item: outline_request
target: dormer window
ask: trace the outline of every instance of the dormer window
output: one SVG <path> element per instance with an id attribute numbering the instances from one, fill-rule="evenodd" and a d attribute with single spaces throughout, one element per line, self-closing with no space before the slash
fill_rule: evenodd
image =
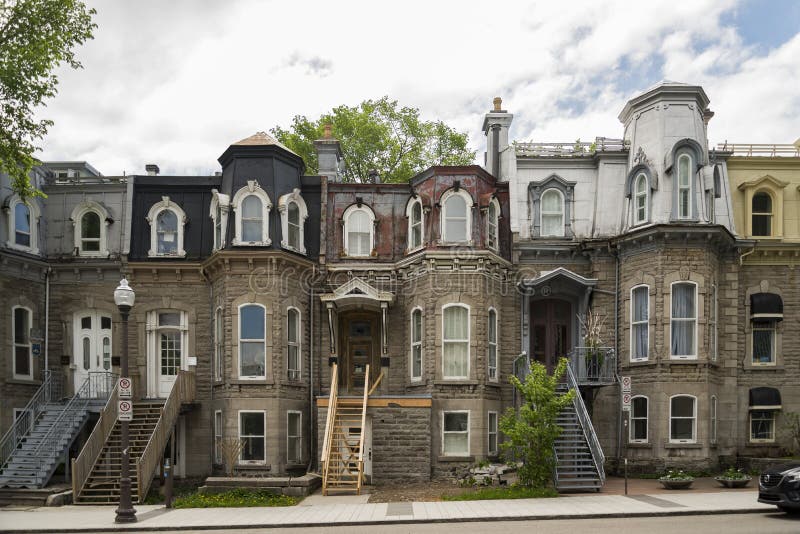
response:
<path id="1" fill-rule="evenodd" d="M 790 182 L 779 180 L 769 175 L 764 175 L 756 179 L 742 183 L 736 188 L 744 194 L 741 201 L 744 206 L 744 217 L 740 225 L 744 227 L 745 237 L 783 238 L 784 216 L 784 191 Z"/>
<path id="2" fill-rule="evenodd" d="M 74 246 L 78 255 L 92 257 L 104 257 L 108 255 L 106 229 L 111 220 L 107 211 L 101 204 L 93 201 L 87 201 L 76 206 L 71 215 L 74 227 Z"/>
<path id="3" fill-rule="evenodd" d="M 280 197 L 278 203 L 278 209 L 281 215 L 282 233 L 283 237 L 281 243 L 282 247 L 302 254 L 306 254 L 304 234 L 304 230 L 305 222 L 308 216 L 308 212 L 306 204 L 300 193 L 300 189 L 294 189 L 292 193 L 287 194 Z"/>
<path id="4" fill-rule="evenodd" d="M 772 235 L 772 200 L 769 194 L 765 192 L 759 192 L 753 195 L 752 204 L 752 235 L 759 237 L 767 237 Z"/>
<path id="5" fill-rule="evenodd" d="M 13 195 L 7 202 L 5 208 L 8 215 L 8 225 L 9 231 L 6 243 L 9 247 L 38 255 L 38 238 L 37 233 L 39 214 L 37 204 L 23 202 L 17 195 Z"/>
<path id="6" fill-rule="evenodd" d="M 531 237 L 553 238 L 574 237 L 572 226 L 572 207 L 576 182 L 567 181 L 554 174 L 539 182 L 530 182 L 529 187 L 529 204 L 531 216 Z"/>
<path id="7" fill-rule="evenodd" d="M 356 257 L 369 257 L 372 253 L 374 246 L 374 214 L 368 207 L 364 206 L 353 205 L 348 208 L 343 215 L 344 225 L 344 247 L 347 256 Z"/>
<path id="8" fill-rule="evenodd" d="M 229 196 L 218 192 L 215 188 L 212 192 L 212 199 L 210 205 L 210 214 L 214 229 L 213 237 L 214 235 L 213 250 L 219 250 L 225 247 L 225 241 L 227 226 L 227 217 L 230 204 Z"/>
<path id="9" fill-rule="evenodd" d="M 555 236 L 559 237 L 564 236 L 564 205 L 562 193 L 555 189 L 548 189 L 542 194 L 541 201 L 541 235 L 545 237 L 548 236 Z"/>
<path id="10" fill-rule="evenodd" d="M 185 213 L 180 207 L 165 196 L 162 201 L 153 205 L 149 211 L 147 219 L 151 226 L 151 248 L 148 253 L 149 257 L 168 256 L 185 256 L 184 243 L 184 227 L 186 219 Z"/>
<path id="11" fill-rule="evenodd" d="M 15 205 L 15 223 L 14 227 L 15 233 L 15 244 L 25 247 L 30 247 L 32 239 L 30 209 L 26 204 L 20 202 Z"/>
<path id="12" fill-rule="evenodd" d="M 235 222 L 236 228 L 233 245 L 240 246 L 269 246 L 271 242 L 269 235 L 269 212 L 272 207 L 269 197 L 256 181 L 251 180 L 233 196 L 233 204 L 236 215 Z"/>
<path id="13" fill-rule="evenodd" d="M 499 246 L 499 215 L 500 211 L 497 199 L 492 199 L 488 206 L 486 213 L 486 219 L 487 247 L 494 250 L 498 250 Z"/>
<path id="14" fill-rule="evenodd" d="M 648 194 L 649 190 L 646 175 L 643 173 L 638 175 L 635 181 L 634 206 L 635 212 L 634 220 L 636 224 L 641 224 L 647 222 L 648 218 Z"/>
<path id="15" fill-rule="evenodd" d="M 408 241 L 407 252 L 412 252 L 423 246 L 423 211 L 421 199 L 417 198 L 411 200 L 407 207 L 406 213 L 408 220 Z"/>
<path id="16" fill-rule="evenodd" d="M 692 188 L 692 159 L 690 155 L 683 153 L 678 158 L 678 218 L 685 219 L 691 218 L 692 214 L 691 210 Z"/>
<path id="17" fill-rule="evenodd" d="M 442 207 L 442 240 L 445 244 L 466 243 L 471 243 L 471 208 L 473 204 L 472 198 L 462 189 L 451 189 L 443 195 L 441 203 Z"/>

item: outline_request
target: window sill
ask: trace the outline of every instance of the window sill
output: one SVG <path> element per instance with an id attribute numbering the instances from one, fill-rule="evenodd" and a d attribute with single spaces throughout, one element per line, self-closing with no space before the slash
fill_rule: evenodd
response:
<path id="1" fill-rule="evenodd" d="M 24 378 L 13 378 L 11 379 L 7 379 L 5 383 L 7 384 L 26 385 L 41 385 L 41 380 L 30 379 Z"/>
<path id="2" fill-rule="evenodd" d="M 752 371 L 775 371 L 779 370 L 784 371 L 784 365 L 772 364 L 746 364 L 743 370 Z"/>
<path id="3" fill-rule="evenodd" d="M 439 456 L 437 459 L 438 462 L 464 462 L 475 463 L 475 456 Z"/>
<path id="4" fill-rule="evenodd" d="M 264 461 L 259 463 L 249 463 L 243 464 L 237 462 L 236 466 L 236 470 L 243 471 L 249 470 L 260 471 L 270 471 L 272 466 L 268 464 Z"/>
<path id="5" fill-rule="evenodd" d="M 439 380 L 434 380 L 433 383 L 435 385 L 453 385 L 457 386 L 466 385 L 478 385 L 479 381 L 475 380 L 465 379 L 441 379 Z"/>
<path id="6" fill-rule="evenodd" d="M 701 449 L 705 446 L 703 444 L 698 442 L 690 443 L 676 443 L 668 442 L 664 444 L 664 449 Z"/>
<path id="7" fill-rule="evenodd" d="M 645 442 L 643 443 L 629 443 L 627 444 L 627 448 L 632 449 L 652 449 L 653 445 L 650 443 Z"/>
<path id="8" fill-rule="evenodd" d="M 759 442 L 748 441 L 745 447 L 764 448 L 775 447 L 776 445 L 775 441 L 757 441 Z"/>
<path id="9" fill-rule="evenodd" d="M 267 380 L 265 377 L 260 379 L 237 379 L 229 381 L 229 384 L 234 385 L 274 385 L 274 380 Z"/>
<path id="10" fill-rule="evenodd" d="M 648 360 L 629 360 L 625 366 L 633 368 L 638 367 L 642 367 L 657 366 L 658 362 L 654 360 L 646 359 Z"/>

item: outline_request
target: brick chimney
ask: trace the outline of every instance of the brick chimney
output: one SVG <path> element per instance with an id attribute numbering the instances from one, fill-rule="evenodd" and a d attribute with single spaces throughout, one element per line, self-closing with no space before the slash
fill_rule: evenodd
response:
<path id="1" fill-rule="evenodd" d="M 314 144 L 318 160 L 318 174 L 326 177 L 330 182 L 341 182 L 344 168 L 344 162 L 339 141 L 332 136 L 332 124 L 325 124 L 324 129 L 323 138 L 315 140 Z"/>

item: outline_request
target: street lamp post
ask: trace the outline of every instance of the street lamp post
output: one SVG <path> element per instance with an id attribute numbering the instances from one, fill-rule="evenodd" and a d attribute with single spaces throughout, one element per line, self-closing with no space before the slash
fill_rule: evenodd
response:
<path id="1" fill-rule="evenodd" d="M 120 485 L 120 498 L 115 520 L 116 523 L 131 523 L 137 521 L 136 512 L 132 505 L 129 457 L 129 421 L 121 421 L 121 462 Z M 114 300 L 120 312 L 122 319 L 122 351 L 120 363 L 120 378 L 129 378 L 128 357 L 128 322 L 129 314 L 134 304 L 135 296 L 133 289 L 129 287 L 127 279 L 123 278 L 114 292 Z"/>

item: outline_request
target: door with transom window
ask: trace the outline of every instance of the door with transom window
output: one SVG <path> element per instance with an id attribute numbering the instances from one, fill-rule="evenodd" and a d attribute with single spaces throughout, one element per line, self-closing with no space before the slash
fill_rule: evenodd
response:
<path id="1" fill-rule="evenodd" d="M 377 314 L 371 313 L 354 312 L 343 314 L 340 326 L 343 359 L 341 367 L 340 382 L 340 387 L 349 394 L 362 394 L 365 383 L 367 366 L 370 368 L 369 382 L 371 387 L 380 372 L 379 349 L 379 324 Z"/>
<path id="2" fill-rule="evenodd" d="M 543 299 L 533 301 L 531 305 L 531 353 L 532 359 L 547 366 L 548 371 L 552 372 L 559 358 L 566 357 L 571 347 L 571 341 L 572 307 L 569 301 L 558 299 Z"/>
<path id="3" fill-rule="evenodd" d="M 158 310 L 148 314 L 147 328 L 148 332 L 148 391 L 147 396 L 151 398 L 167 398 L 180 370 L 186 368 L 187 332 L 187 320 L 185 312 L 174 310 Z"/>
<path id="4" fill-rule="evenodd" d="M 75 334 L 74 339 L 74 391 L 77 393 L 91 373 L 111 371 L 112 321 L 110 314 L 94 310 L 88 310 L 75 315 L 74 330 Z M 96 394 L 101 392 L 91 390 L 90 394 Z M 91 386 L 96 389 L 100 381 Z"/>

